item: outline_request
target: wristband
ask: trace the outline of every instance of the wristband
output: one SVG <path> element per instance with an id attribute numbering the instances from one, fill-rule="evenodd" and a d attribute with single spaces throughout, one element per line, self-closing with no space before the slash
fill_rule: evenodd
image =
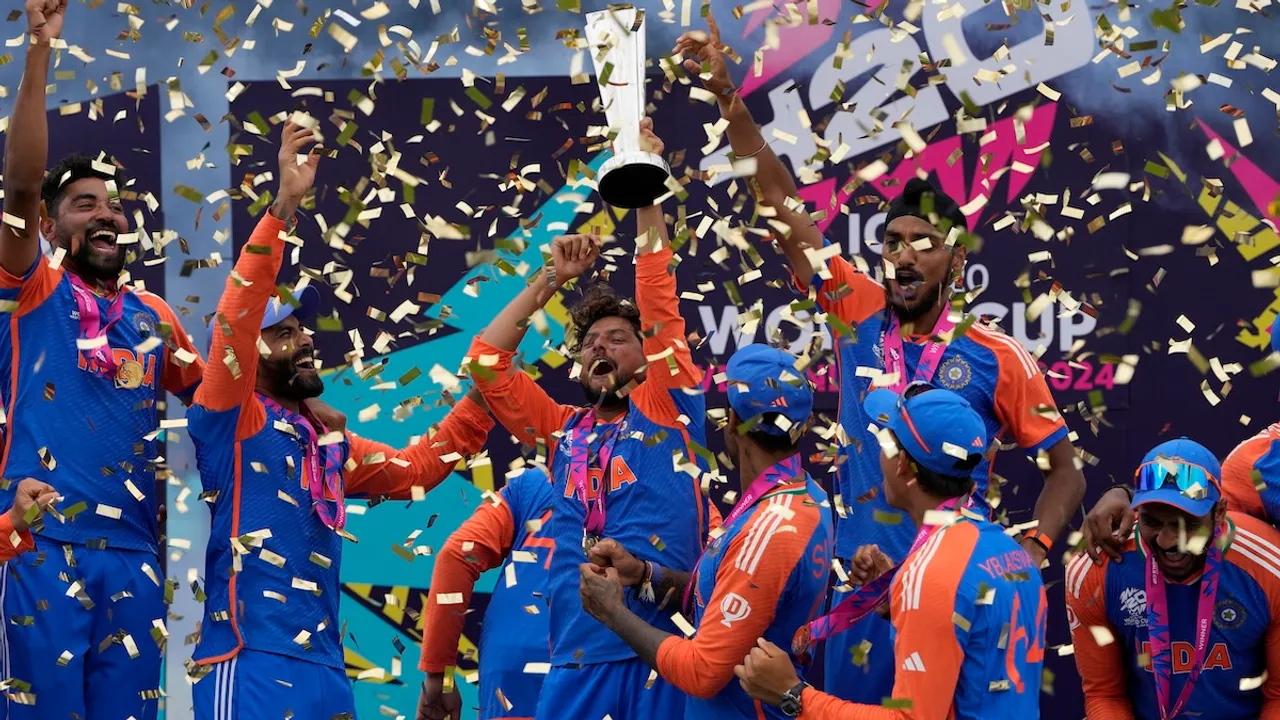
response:
<path id="1" fill-rule="evenodd" d="M 1052 539 L 1048 535 L 1037 529 L 1028 529 L 1021 534 L 1021 538 L 1032 540 L 1041 546 L 1047 554 L 1051 550 L 1053 543 Z"/>
<path id="2" fill-rule="evenodd" d="M 1134 490 L 1130 483 L 1118 483 L 1108 488 L 1105 492 L 1109 492 L 1114 489 L 1124 489 L 1131 502 L 1134 496 Z"/>
<path id="3" fill-rule="evenodd" d="M 652 604 L 656 602 L 655 586 L 660 586 L 662 577 L 662 569 L 660 565 L 649 561 L 645 561 L 646 569 L 645 577 L 640 586 L 640 599 L 648 603 Z"/>

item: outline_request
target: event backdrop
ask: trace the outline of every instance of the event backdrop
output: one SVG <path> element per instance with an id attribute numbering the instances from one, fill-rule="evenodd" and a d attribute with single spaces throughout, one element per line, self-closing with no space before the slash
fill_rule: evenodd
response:
<path id="1" fill-rule="evenodd" d="M 1273 296 L 1251 285 L 1276 234 L 1259 220 L 1276 193 L 1273 137 L 1258 123 L 1255 145 L 1237 157 L 1238 135 L 1217 135 L 1219 111 L 1205 98 L 1167 122 L 1135 123 L 1109 62 L 1093 67 L 1094 29 L 1079 7 L 1046 49 L 1041 31 L 1006 40 L 1011 57 L 1000 83 L 972 81 L 979 69 L 951 69 L 942 85 L 924 85 L 922 74 L 907 75 L 919 90 L 908 118 L 922 138 L 905 160 L 907 144 L 891 126 L 914 102 L 893 99 L 899 68 L 929 47 L 936 56 L 959 25 L 924 17 L 922 36 L 895 38 L 883 27 L 858 33 L 845 50 L 832 47 L 823 38 L 873 26 L 800 27 L 766 63 L 777 75 L 745 84 L 749 103 L 774 146 L 806 180 L 802 191 L 831 240 L 876 268 L 884 215 L 879 206 L 921 171 L 964 205 L 983 246 L 970 256 L 965 278 L 973 312 L 1003 317 L 1003 327 L 1039 357 L 1085 456 L 1092 493 L 1126 477 L 1149 445 L 1185 432 L 1222 453 L 1269 420 L 1273 381 L 1252 378 L 1238 366 L 1258 360 Z M 595 85 L 560 75 L 475 81 L 317 82 L 300 89 L 260 83 L 241 91 L 231 107 L 244 128 L 231 139 L 247 174 L 274 163 L 274 132 L 264 133 L 263 118 L 300 108 L 317 118 L 335 156 L 323 162 L 315 221 L 304 220 L 298 262 L 336 287 L 317 335 L 326 366 L 349 364 L 330 377 L 326 396 L 355 419 L 358 432 L 399 444 L 423 432 L 444 413 L 441 391 L 451 386 L 471 338 L 524 286 L 554 235 L 590 229 L 617 236 L 606 259 L 612 284 L 629 291 L 634 220 L 606 213 L 586 180 L 600 161 Z M 650 77 L 650 114 L 689 196 L 665 205 L 694 232 L 678 270 L 688 331 L 699 339 L 698 361 L 713 372 L 743 343 L 785 337 L 797 351 L 818 331 L 788 289 L 780 255 L 763 240 L 746 252 L 719 241 L 712 223 L 722 217 L 735 224 L 753 220 L 746 184 L 724 172 L 708 187 L 699 173 L 728 164 L 724 152 L 703 151 L 718 112 L 655 70 Z M 405 544 L 435 549 L 501 478 L 519 450 L 500 428 L 492 434 L 487 455 L 417 504 L 382 506 L 351 519 L 359 543 L 345 549 L 343 606 L 351 674 L 376 676 L 406 647 L 402 676 L 357 684 L 365 713 L 383 705 L 406 712 L 417 690 L 412 642 L 420 638 L 419 610 L 430 581 L 431 556 L 403 553 Z M 548 308 L 547 323 L 520 348 L 552 395 L 568 403 L 581 399 L 561 344 L 570 290 Z M 1008 481 L 1003 506 L 1010 522 L 1026 521 L 1040 475 L 1023 454 L 1004 452 L 996 471 Z M 1051 654 L 1053 717 L 1079 717 L 1082 705 L 1072 659 Z M 1065 75 L 1094 74 L 1093 91 L 1116 95 L 1115 112 L 1084 113 L 1054 87 Z M 834 366 L 824 365 L 813 374 L 827 419 L 835 408 Z M 1050 646 L 1069 644 L 1059 590 L 1054 593 Z M 240 205 L 233 210 L 234 237 L 246 239 L 255 218 Z M 883 159 L 886 172 L 868 183 L 851 183 L 861 168 Z M 957 130 L 961 93 L 972 106 L 964 133 Z M 808 164 L 823 143 L 841 161 Z M 709 384 L 709 407 L 723 407 L 720 389 Z M 1053 23 L 1073 14 L 1042 6 Z M 980 58 L 995 49 L 974 47 L 960 52 Z M 1223 401 L 1233 381 L 1247 388 Z M 323 240 L 322 228 L 350 227 Z M 1060 579 L 1060 555 L 1047 576 Z"/>
<path id="2" fill-rule="evenodd" d="M 920 171 L 965 205 L 982 248 L 970 254 L 965 280 L 972 311 L 993 315 L 1040 360 L 1087 462 L 1088 504 L 1107 486 L 1127 479 L 1147 447 L 1187 433 L 1221 454 L 1270 423 L 1279 381 L 1259 366 L 1280 299 L 1273 267 L 1280 171 L 1276 119 L 1280 96 L 1267 89 L 1278 23 L 1244 8 L 1129 9 L 1080 3 L 1028 4 L 1035 12 L 968 0 L 923 9 L 907 33 L 880 21 L 903 16 L 896 3 L 883 17 L 862 6 L 815 0 L 780 10 L 754 2 L 735 19 L 734 5 L 714 2 L 726 38 L 744 59 L 733 71 L 773 147 L 801 177 L 802 192 L 831 240 L 875 269 L 885 200 Z M 402 446 L 444 417 L 444 397 L 472 337 L 520 288 L 554 235 L 586 228 L 615 234 L 609 281 L 629 291 L 633 219 L 607 214 L 585 179 L 602 162 L 593 82 L 571 79 L 572 63 L 503 64 L 481 56 L 490 27 L 505 31 L 495 55 L 515 53 L 520 27 L 542 55 L 557 29 L 582 27 L 581 15 L 552 7 L 537 15 L 467 9 L 463 50 L 444 19 L 396 8 L 380 28 L 331 13 L 287 17 L 313 31 L 308 38 L 272 22 L 241 30 L 275 54 L 240 55 L 170 84 L 163 123 L 158 93 L 107 98 L 96 122 L 82 109 L 52 113 L 54 149 L 103 150 L 124 162 L 200 249 L 170 246 L 161 291 L 199 327 L 236 247 L 247 238 L 275 160 L 278 112 L 302 108 L 318 119 L 333 155 L 321 166 L 317 207 L 299 226 L 305 245 L 281 278 L 291 283 L 303 268 L 330 287 L 317 337 L 330 374 L 325 398 L 347 412 L 360 433 Z M 818 331 L 787 288 L 782 256 L 758 238 L 747 253 L 719 242 L 714 221 L 753 222 L 746 185 L 722 170 L 708 185 L 702 173 L 727 164 L 723 148 L 707 143 L 717 112 L 652 68 L 651 113 L 689 197 L 666 204 L 697 236 L 681 252 L 682 309 L 703 367 L 718 367 L 741 343 L 783 337 L 799 349 Z M 494 430 L 486 453 L 418 503 L 388 503 L 348 516 L 358 542 L 345 548 L 342 620 L 362 717 L 413 715 L 420 608 L 430 582 L 432 558 L 423 548 L 438 548 L 520 454 L 505 432 Z M 170 521 L 170 574 L 183 586 L 171 626 L 192 622 L 189 567 L 200 568 L 202 509 L 194 468 L 176 462 Z M 572 290 L 547 307 L 547 322 L 520 348 L 553 395 L 567 402 L 578 398 L 561 345 Z M 998 464 L 1008 521 L 1026 520 L 1040 480 L 1034 466 L 1012 450 Z M 1050 651 L 1045 718 L 1079 718 L 1083 711 L 1072 659 Z M 677 12 L 650 26 L 649 55 L 664 53 L 683 27 L 699 25 L 698 2 L 650 6 Z M 227 136 L 226 154 L 175 126 L 188 88 L 214 80 L 189 113 Z M 1050 647 L 1067 645 L 1058 556 L 1051 567 Z M 834 420 L 835 367 L 823 364 L 814 375 L 825 420 Z M 493 575 L 482 578 L 463 645 L 475 638 Z M 434 36 L 443 68 L 415 65 Z M 189 656 L 187 638 L 174 630 L 170 655 Z M 752 51 L 777 38 L 756 72 Z M 305 73 L 295 74 L 289 52 L 309 60 Z M 709 407 L 723 406 L 721 389 L 709 384 Z M 359 45 L 339 47 L 344 31 L 360 35 Z M 170 696 L 180 688 L 170 663 Z M 154 43 L 139 56 L 162 58 Z M 199 183 L 180 173 L 206 170 Z"/>

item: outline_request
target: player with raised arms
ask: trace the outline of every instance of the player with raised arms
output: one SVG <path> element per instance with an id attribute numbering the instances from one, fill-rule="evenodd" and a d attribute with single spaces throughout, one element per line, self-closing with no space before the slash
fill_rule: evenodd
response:
<path id="1" fill-rule="evenodd" d="M 1228 509 L 1220 484 L 1221 469 L 1212 452 L 1183 437 L 1160 444 L 1148 452 L 1135 473 L 1131 503 L 1138 517 L 1136 537 L 1127 538 L 1115 556 L 1105 550 L 1096 564 L 1087 553 L 1079 553 L 1068 565 L 1065 579 L 1068 615 L 1077 667 L 1083 682 L 1086 712 L 1089 720 L 1168 720 L 1179 717 L 1202 717 L 1217 720 L 1280 719 L 1280 532 L 1256 518 Z"/>
<path id="2" fill-rule="evenodd" d="M 549 478 L 541 469 L 525 468 L 510 474 L 502 490 L 486 498 L 435 554 L 429 594 L 423 613 L 423 640 L 419 667 L 426 675 L 420 695 L 417 720 L 461 720 L 461 700 L 454 673 L 461 636 L 477 579 L 486 571 L 501 567 L 502 577 L 495 586 L 484 614 L 476 658 L 479 666 L 480 720 L 532 717 L 542 685 L 543 675 L 528 668 L 549 663 L 546 597 L 548 574 L 555 547 L 542 531 L 550 517 L 554 497 Z"/>
<path id="3" fill-rule="evenodd" d="M 866 396 L 864 411 L 877 427 L 884 495 L 890 506 L 906 513 L 918 530 L 910 553 L 892 580 L 889 611 L 894 632 L 894 666 L 898 669 L 891 697 L 871 703 L 850 703 L 801 683 L 785 650 L 763 637 L 735 670 L 744 689 L 757 700 L 780 707 L 786 716 L 826 720 L 1020 720 L 1039 717 L 1047 603 L 1044 584 L 1031 556 L 997 524 L 954 502 L 971 492 L 988 443 L 985 421 L 960 394 L 914 382 L 902 396 L 883 388 Z M 869 583 L 892 572 L 893 562 L 874 546 L 861 547 L 850 570 L 853 582 Z"/>
<path id="4" fill-rule="evenodd" d="M 725 368 L 729 409 L 724 429 L 726 448 L 740 474 L 738 499 L 719 532 L 690 574 L 638 560 L 613 539 L 605 539 L 590 551 L 593 561 L 580 565 L 583 608 L 620 637 L 663 678 L 689 695 L 684 718 L 785 717 L 780 710 L 753 702 L 734 681 L 733 669 L 761 636 L 786 645 L 797 630 L 821 612 L 826 592 L 832 540 L 827 495 L 803 469 L 799 443 L 812 411 L 813 393 L 795 355 L 766 345 L 751 344 L 736 351 Z M 627 608 L 623 587 L 637 587 L 648 580 L 668 607 L 692 616 L 696 631 L 691 640 L 655 628 Z"/>
<path id="5" fill-rule="evenodd" d="M 329 718 L 355 712 L 353 693 L 346 671 L 339 614 L 341 550 L 344 539 L 354 539 L 344 530 L 347 499 L 360 496 L 418 499 L 446 478 L 460 459 L 481 449 L 492 423 L 474 390 L 452 408 L 436 433 L 400 450 L 356 435 L 345 429 L 345 417 L 315 400 L 323 391 L 312 338 L 303 323 L 316 314 L 320 293 L 308 284 L 289 291 L 290 298 L 273 297 L 285 253 L 287 227 L 314 181 L 320 157 L 309 117 L 296 115 L 283 123 L 278 169 L 279 193 L 241 251 L 209 327 L 209 364 L 188 416 L 204 493 L 212 514 L 205 572 L 206 594 L 202 631 L 193 654 L 195 716 L 197 720 L 257 720 L 261 718 Z"/>
<path id="6" fill-rule="evenodd" d="M 798 199 L 795 180 L 763 136 L 730 78 L 717 25 L 709 16 L 710 32 L 685 32 L 674 50 L 686 58 L 683 66 L 715 94 L 735 157 L 755 160 L 753 187 L 760 205 L 770 207 L 789 232 L 777 233 L 777 244 L 789 261 L 798 288 L 808 294 L 829 318 L 841 383 L 839 421 L 848 438 L 839 455 L 835 557 L 846 565 L 860 546 L 874 543 L 897 564 L 905 558 L 916 529 L 889 506 L 882 492 L 877 447 L 860 400 L 873 388 L 888 387 L 900 393 L 909 382 L 926 381 L 961 394 L 981 417 L 988 437 L 1014 443 L 1035 458 L 1045 477 L 1032 517 L 1038 524 L 1022 533 L 1022 544 L 1040 566 L 1083 497 L 1085 482 L 1065 425 L 1034 359 L 1015 340 L 995 329 L 962 317 L 952 288 L 960 280 L 966 256 L 966 217 L 956 202 L 917 177 L 885 191 L 898 192 L 888 208 L 883 233 L 884 287 L 859 270 L 825 239 Z M 885 600 L 890 575 L 877 584 L 833 595 L 831 614 L 815 621 L 793 644 L 795 651 L 808 653 L 810 645 L 825 638 L 826 688 L 847 699 L 876 704 L 894 686 L 890 627 L 874 610 Z M 985 515 L 988 511 L 989 464 L 985 459 L 974 471 L 975 492 L 955 501 Z M 876 378 L 856 370 L 883 370 Z"/>
<path id="7" fill-rule="evenodd" d="M 469 352 L 471 374 L 496 418 L 525 445 L 538 448 L 539 460 L 549 466 L 556 501 L 543 535 L 555 543 L 549 585 L 552 666 L 539 697 L 536 718 L 602 718 L 607 714 L 615 720 L 646 720 L 683 714 L 685 695 L 660 679 L 648 686 L 650 668 L 627 644 L 581 609 L 577 568 L 600 537 L 615 538 L 642 559 L 688 573 L 700 556 L 709 525 L 709 505 L 691 468 L 696 463 L 694 447 L 705 446 L 705 402 L 700 388 L 702 377 L 687 345 L 672 268 L 674 257 L 660 205 L 637 210 L 636 301 L 624 300 L 605 284 L 594 285 L 571 310 L 572 344 L 587 406 L 558 404 L 512 361 L 532 316 L 554 297 L 559 289 L 591 268 L 600 253 L 600 239 L 592 235 L 561 236 L 551 242 L 551 261 L 475 340 Z M 629 597 L 629 606 L 650 624 L 673 633 L 676 627 L 647 592 Z M 641 125 L 642 142 L 661 155 L 663 146 L 646 118 Z"/>
<path id="8" fill-rule="evenodd" d="M 122 282 L 129 226 L 122 197 L 127 183 L 117 165 L 80 155 L 67 156 L 45 172 L 49 148 L 46 96 L 50 61 L 64 25 L 67 0 L 27 0 L 26 62 L 5 141 L 3 222 L 0 226 L 0 300 L 6 316 L 0 328 L 0 395 L 5 417 L 0 475 L 10 479 L 33 478 L 58 488 L 63 516 L 49 516 L 35 534 L 34 551 L 5 566 L 1 590 L 11 717 L 18 720 L 78 717 L 87 720 L 127 717 L 149 720 L 157 717 L 166 610 L 159 542 L 157 484 L 158 437 L 166 390 L 189 402 L 203 365 L 176 314 L 160 297 Z M 0 506 L 12 502 L 19 483 L 5 483 Z M 40 234 L 50 241 L 54 252 L 47 258 L 41 253 Z"/>

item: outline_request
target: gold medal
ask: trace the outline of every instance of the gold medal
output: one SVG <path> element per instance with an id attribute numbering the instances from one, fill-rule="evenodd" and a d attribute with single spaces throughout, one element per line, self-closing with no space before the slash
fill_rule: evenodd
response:
<path id="1" fill-rule="evenodd" d="M 143 381 L 144 373 L 142 365 L 135 361 L 129 360 L 120 363 L 117 369 L 115 383 L 118 388 L 127 389 L 136 389 L 140 387 Z"/>

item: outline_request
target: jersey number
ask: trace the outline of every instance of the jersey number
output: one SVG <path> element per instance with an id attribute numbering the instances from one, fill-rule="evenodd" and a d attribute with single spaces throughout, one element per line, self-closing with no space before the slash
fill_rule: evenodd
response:
<path id="1" fill-rule="evenodd" d="M 1045 613 L 1047 602 L 1045 591 L 1041 588 L 1035 626 L 1029 629 L 1020 623 L 1020 595 L 1015 592 L 1009 627 L 1009 635 L 1006 652 L 1006 671 L 1010 682 L 1017 693 L 1022 693 L 1025 687 L 1020 673 L 1018 669 L 1017 652 L 1020 643 L 1026 643 L 1027 647 L 1024 659 L 1026 666 L 1033 666 L 1043 662 L 1044 654 L 1044 643 L 1043 630 L 1045 626 Z"/>

